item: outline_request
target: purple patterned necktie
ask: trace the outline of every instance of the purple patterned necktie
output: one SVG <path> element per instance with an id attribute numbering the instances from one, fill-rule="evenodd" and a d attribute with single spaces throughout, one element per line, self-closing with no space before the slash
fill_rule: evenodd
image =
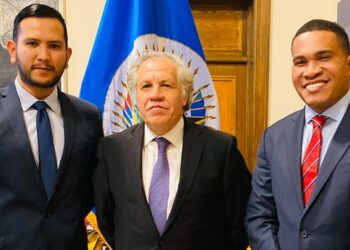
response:
<path id="1" fill-rule="evenodd" d="M 153 171 L 151 183 L 149 193 L 149 204 L 156 226 L 160 235 L 163 233 L 165 225 L 167 221 L 167 208 L 169 193 L 169 165 L 166 153 L 166 150 L 170 142 L 162 137 L 153 139 L 158 145 L 158 158 Z"/>

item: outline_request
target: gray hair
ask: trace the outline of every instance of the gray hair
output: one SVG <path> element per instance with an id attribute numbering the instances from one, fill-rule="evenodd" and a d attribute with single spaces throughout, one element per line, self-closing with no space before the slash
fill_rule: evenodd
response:
<path id="1" fill-rule="evenodd" d="M 187 103 L 185 107 L 184 106 L 184 111 L 187 111 L 191 107 L 193 91 L 193 80 L 194 76 L 193 74 L 184 62 L 184 61 L 180 59 L 177 55 L 167 52 L 152 51 L 148 52 L 145 52 L 134 61 L 129 69 L 127 82 L 131 93 L 135 96 L 137 84 L 137 74 L 142 63 L 152 58 L 158 57 L 162 57 L 167 58 L 175 64 L 176 68 L 178 81 L 181 85 L 182 91 L 182 96 L 187 98 Z"/>

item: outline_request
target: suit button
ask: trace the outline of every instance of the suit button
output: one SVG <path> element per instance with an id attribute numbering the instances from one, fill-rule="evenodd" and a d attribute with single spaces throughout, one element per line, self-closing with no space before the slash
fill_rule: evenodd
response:
<path id="1" fill-rule="evenodd" d="M 300 235 L 301 235 L 302 238 L 307 238 L 309 235 L 307 231 L 305 230 L 303 230 Z"/>
<path id="2" fill-rule="evenodd" d="M 158 248 L 156 249 L 162 249 L 163 246 L 164 248 L 165 243 L 163 241 L 159 241 L 158 244 Z"/>

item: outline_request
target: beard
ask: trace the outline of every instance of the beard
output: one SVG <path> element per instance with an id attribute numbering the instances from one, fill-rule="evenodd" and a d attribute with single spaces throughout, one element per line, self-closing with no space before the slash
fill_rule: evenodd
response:
<path id="1" fill-rule="evenodd" d="M 44 82 L 35 81 L 31 76 L 30 73 L 32 69 L 28 70 L 30 71 L 24 69 L 24 67 L 22 67 L 21 63 L 18 63 L 18 66 L 19 74 L 23 82 L 24 83 L 30 86 L 38 88 L 49 89 L 57 85 L 59 82 L 63 73 L 64 69 L 64 68 L 59 72 L 56 74 L 54 76 L 51 80 Z"/>

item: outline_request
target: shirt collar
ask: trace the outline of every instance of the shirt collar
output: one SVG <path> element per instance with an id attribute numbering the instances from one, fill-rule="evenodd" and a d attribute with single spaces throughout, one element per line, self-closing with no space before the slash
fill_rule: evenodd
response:
<path id="1" fill-rule="evenodd" d="M 173 128 L 165 134 L 161 136 L 168 140 L 170 143 L 176 147 L 182 146 L 181 145 L 183 140 L 184 126 L 184 120 L 182 116 L 181 118 Z M 144 142 L 144 146 L 148 145 L 154 138 L 159 137 L 154 133 L 152 132 L 146 124 L 145 125 L 145 131 Z"/>
<path id="2" fill-rule="evenodd" d="M 349 92 L 344 96 L 335 104 L 329 108 L 321 114 L 318 113 L 313 110 L 308 106 L 306 104 L 305 109 L 305 119 L 306 123 L 309 123 L 314 116 L 319 115 L 323 115 L 335 121 L 340 122 L 343 118 L 350 102 L 350 92 Z"/>
<path id="3" fill-rule="evenodd" d="M 16 77 L 15 84 L 16 90 L 18 94 L 20 101 L 22 109 L 24 112 L 31 108 L 33 104 L 39 100 L 26 91 L 20 84 L 17 78 Z M 50 109 L 57 113 L 58 111 L 59 113 L 59 107 L 58 92 L 57 87 L 55 87 L 53 92 L 47 97 L 40 101 L 43 101 L 48 105 Z"/>

